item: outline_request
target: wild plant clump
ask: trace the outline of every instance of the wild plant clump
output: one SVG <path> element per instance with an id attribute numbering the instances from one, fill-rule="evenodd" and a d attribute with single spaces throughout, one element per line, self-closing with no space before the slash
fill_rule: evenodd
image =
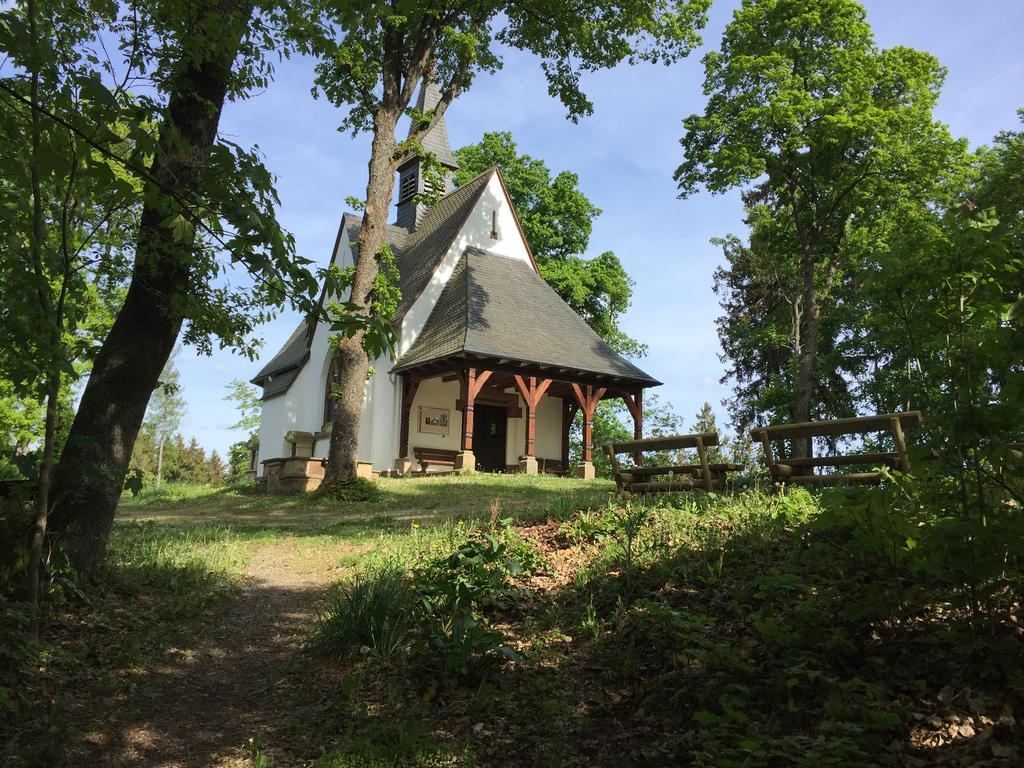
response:
<path id="1" fill-rule="evenodd" d="M 429 549 L 421 550 L 408 570 L 392 560 L 363 573 L 338 588 L 315 628 L 308 647 L 316 653 L 349 658 L 358 652 L 382 662 L 405 662 L 436 685 L 475 685 L 491 675 L 504 665 L 520 658 L 491 624 L 494 616 L 514 609 L 523 590 L 516 581 L 543 566 L 535 550 L 513 530 L 511 518 L 499 518 L 494 507 L 490 525 L 482 529 L 466 528 L 461 522 L 443 532 L 445 543 L 433 541 Z"/>

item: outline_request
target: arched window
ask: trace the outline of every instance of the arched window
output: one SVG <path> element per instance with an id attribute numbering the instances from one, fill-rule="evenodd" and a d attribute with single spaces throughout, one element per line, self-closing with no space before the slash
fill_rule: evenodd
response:
<path id="1" fill-rule="evenodd" d="M 332 358 L 328 371 L 325 384 L 324 403 L 324 424 L 333 422 L 336 406 L 336 400 L 330 395 L 335 384 L 338 372 L 337 358 Z"/>

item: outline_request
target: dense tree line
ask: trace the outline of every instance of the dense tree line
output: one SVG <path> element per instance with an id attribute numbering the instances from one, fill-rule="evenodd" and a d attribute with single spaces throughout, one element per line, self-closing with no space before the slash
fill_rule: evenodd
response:
<path id="1" fill-rule="evenodd" d="M 1007 445 L 1024 438 L 1024 221 L 1021 186 L 1024 175 L 1024 132 L 1008 130 L 973 152 L 931 114 L 946 72 L 931 55 L 903 47 L 880 49 L 875 42 L 863 8 L 852 0 L 745 0 L 725 32 L 721 49 L 705 57 L 708 109 L 685 120 L 684 161 L 675 174 L 683 195 L 741 187 L 746 210 L 746 235 L 719 238 L 725 264 L 714 277 L 724 314 L 717 320 L 728 382 L 735 386 L 729 406 L 736 427 L 918 409 L 925 413 L 924 443 L 939 461 L 925 466 L 957 478 L 959 506 L 983 511 L 997 498 L 1020 504 L 1022 489 L 1005 478 L 1016 475 Z M 806 455 L 813 447 L 806 441 L 795 450 Z"/>
<path id="2" fill-rule="evenodd" d="M 151 425 L 144 425 L 138 436 L 130 464 L 127 486 L 129 489 L 155 485 L 159 465 L 162 482 L 209 485 L 222 485 L 230 479 L 229 468 L 216 450 L 207 453 L 194 437 L 188 441 L 179 433 L 173 434 L 165 443 L 161 462 L 159 441 Z"/>

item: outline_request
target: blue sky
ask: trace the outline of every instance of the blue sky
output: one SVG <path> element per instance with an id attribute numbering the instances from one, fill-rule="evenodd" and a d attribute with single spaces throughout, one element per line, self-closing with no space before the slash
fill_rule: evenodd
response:
<path id="1" fill-rule="evenodd" d="M 704 108 L 702 54 L 716 46 L 737 2 L 715 0 L 703 48 L 673 67 L 624 67 L 586 77 L 582 85 L 596 106 L 592 116 L 574 124 L 565 119 L 563 107 L 549 95 L 535 58 L 512 52 L 497 75 L 482 78 L 450 108 L 447 121 L 453 149 L 479 140 L 485 131 L 510 130 L 522 151 L 544 160 L 553 171 L 568 169 L 578 173 L 582 190 L 604 211 L 595 223 L 589 255 L 614 250 L 636 282 L 633 305 L 622 321 L 625 330 L 651 347 L 641 366 L 666 384 L 656 391 L 689 421 L 706 400 L 724 415 L 721 402 L 729 390 L 719 383 L 723 370 L 714 322 L 719 310 L 712 289 L 712 274 L 722 259 L 709 238 L 743 231 L 738 194 L 701 195 L 678 201 L 672 174 L 681 160 L 681 119 Z M 259 145 L 278 180 L 282 224 L 295 235 L 299 254 L 322 263 L 328 260 L 346 196 L 364 196 L 369 140 L 336 131 L 341 116 L 331 105 L 311 97 L 312 62 L 295 58 L 279 65 L 273 85 L 252 99 L 227 107 L 222 120 L 223 133 L 243 145 Z M 989 142 L 999 130 L 1018 128 L 1016 109 L 1024 105 L 1024 65 L 1019 36 L 1024 27 L 1024 3 L 1019 0 L 876 0 L 864 3 L 880 46 L 906 45 L 932 52 L 950 70 L 936 116 L 973 146 Z M 223 397 L 230 379 L 250 379 L 260 365 L 224 350 L 204 358 L 185 348 L 178 360 L 188 410 L 180 431 L 221 452 L 239 436 L 229 430 L 236 416 Z M 298 322 L 297 315 L 288 312 L 260 329 L 266 356 L 273 354 Z"/>

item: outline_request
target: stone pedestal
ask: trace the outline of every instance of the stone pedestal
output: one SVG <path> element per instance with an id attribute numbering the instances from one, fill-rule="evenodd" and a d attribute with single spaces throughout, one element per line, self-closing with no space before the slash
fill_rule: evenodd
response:
<path id="1" fill-rule="evenodd" d="M 407 458 L 396 458 L 393 465 L 393 471 L 401 476 L 406 476 L 412 474 L 413 470 L 413 461 Z"/>
<path id="2" fill-rule="evenodd" d="M 520 458 L 519 469 L 520 473 L 531 475 L 537 475 L 539 467 L 537 458 L 533 456 L 524 456 Z"/>
<path id="3" fill-rule="evenodd" d="M 455 471 L 467 473 L 475 472 L 476 468 L 475 457 L 472 451 L 461 451 L 456 455 L 454 466 Z"/>
<path id="4" fill-rule="evenodd" d="M 313 457 L 283 457 L 264 461 L 264 476 L 267 493 L 310 492 L 316 490 L 324 479 L 326 459 Z"/>
<path id="5" fill-rule="evenodd" d="M 588 480 L 593 480 L 596 476 L 596 471 L 592 462 L 581 462 L 578 466 L 576 471 L 577 477 Z"/>
<path id="6" fill-rule="evenodd" d="M 370 480 L 374 479 L 376 474 L 373 468 L 373 464 L 371 461 L 357 460 L 356 471 L 356 475 L 358 478 L 362 478 Z"/>

